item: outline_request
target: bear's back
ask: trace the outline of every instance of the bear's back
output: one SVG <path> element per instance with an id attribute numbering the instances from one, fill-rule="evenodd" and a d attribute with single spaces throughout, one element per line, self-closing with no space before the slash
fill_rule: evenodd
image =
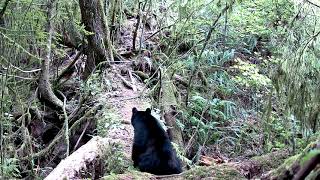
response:
<path id="1" fill-rule="evenodd" d="M 176 155 L 175 151 L 174 151 L 169 138 L 166 132 L 162 127 L 156 118 L 151 115 L 151 111 L 149 108 L 144 111 L 139 111 L 135 108 L 131 111 L 133 112 L 131 120 L 132 124 L 134 128 L 134 141 L 132 154 L 133 158 L 134 164 L 138 166 L 141 171 L 147 172 L 159 175 L 170 174 L 176 174 L 182 171 L 180 162 Z"/>

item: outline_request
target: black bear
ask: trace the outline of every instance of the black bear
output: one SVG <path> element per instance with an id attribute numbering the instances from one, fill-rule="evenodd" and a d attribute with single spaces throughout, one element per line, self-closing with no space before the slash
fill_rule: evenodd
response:
<path id="1" fill-rule="evenodd" d="M 160 125 L 156 118 L 151 115 L 151 109 L 147 107 L 146 111 L 139 111 L 134 107 L 132 110 L 132 115 L 131 122 L 134 128 L 134 139 L 132 151 L 132 159 L 134 163 L 134 167 L 138 167 L 142 172 L 146 172 L 151 173 L 157 175 L 161 175 L 178 174 L 182 172 L 181 163 L 179 159 L 178 159 L 169 139 L 168 135 L 164 129 Z"/>

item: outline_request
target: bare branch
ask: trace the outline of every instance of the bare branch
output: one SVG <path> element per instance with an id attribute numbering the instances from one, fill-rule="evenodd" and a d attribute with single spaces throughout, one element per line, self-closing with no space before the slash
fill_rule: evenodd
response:
<path id="1" fill-rule="evenodd" d="M 320 5 L 317 4 L 308 0 L 305 0 L 306 2 L 312 5 L 318 7 L 316 8 L 320 8 Z"/>

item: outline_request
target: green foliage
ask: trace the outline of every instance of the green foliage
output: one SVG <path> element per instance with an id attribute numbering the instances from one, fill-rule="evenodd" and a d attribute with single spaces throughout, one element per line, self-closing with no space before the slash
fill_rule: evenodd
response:
<path id="1" fill-rule="evenodd" d="M 211 65 L 217 65 L 221 66 L 226 62 L 233 58 L 235 54 L 235 49 L 225 50 L 227 51 L 221 51 L 221 49 L 217 48 L 216 48 L 209 51 L 204 51 L 203 58 L 203 60 Z"/>
<path id="2" fill-rule="evenodd" d="M 293 0 L 264 0 L 244 1 L 222 0 L 217 1 L 207 0 L 179 0 L 177 1 L 146 1 L 150 12 L 144 11 L 143 15 L 148 14 L 157 20 L 159 28 L 164 28 L 154 38 L 165 34 L 158 43 L 166 63 L 160 62 L 162 68 L 170 63 L 168 72 L 180 73 L 183 80 L 189 78 L 191 71 L 196 69 L 204 73 L 209 83 L 208 89 L 204 90 L 196 77 L 191 83 L 195 85 L 191 92 L 189 106 L 182 113 L 182 117 L 176 124 L 183 130 L 184 138 L 197 148 L 204 145 L 217 145 L 231 155 L 259 149 L 263 141 L 266 145 L 266 150 L 270 151 L 276 148 L 287 148 L 291 137 L 295 134 L 294 128 L 302 130 L 304 137 L 320 129 L 320 79 L 320 51 L 318 10 L 304 2 L 299 8 L 299 14 Z M 5 26 L 0 26 L 0 47 L 1 73 L 6 73 L 10 76 L 0 75 L 3 96 L 1 118 L 5 137 L 12 127 L 12 120 L 8 118 L 12 107 L 24 110 L 26 100 L 37 85 L 34 80 L 27 82 L 11 76 L 34 77 L 31 73 L 18 72 L 14 67 L 28 70 L 38 68 L 41 60 L 45 57 L 48 34 L 45 30 L 47 21 L 45 1 L 21 0 L 11 1 L 5 15 Z M 55 32 L 52 46 L 53 60 L 59 59 L 66 54 L 66 48 L 58 44 L 66 37 L 82 43 L 85 36 L 92 35 L 81 23 L 79 4 L 75 1 L 59 1 L 52 20 Z M 81 93 L 97 97 L 107 91 L 112 91 L 110 78 L 106 78 L 97 72 L 81 85 Z M 111 26 L 111 32 L 117 29 L 122 17 L 122 7 L 134 10 L 131 15 L 136 16 L 138 5 L 143 1 L 105 1 L 104 8 L 108 15 L 108 20 L 112 20 L 113 9 L 117 19 Z M 265 103 L 264 94 L 270 91 L 271 82 L 267 75 L 270 65 L 278 65 L 274 72 L 273 84 L 278 93 L 279 101 L 273 106 L 267 107 L 270 117 L 264 119 L 260 118 L 259 105 Z M 107 160 L 105 165 L 108 173 L 121 173 L 125 171 L 128 163 L 119 147 L 115 146 L 106 154 Z M 111 106 L 106 104 L 98 122 L 99 135 L 105 136 L 110 128 L 117 126 L 120 118 Z M 1 166 L 5 171 L 6 176 L 18 176 L 18 160 L 7 158 Z M 171 80 L 162 73 L 165 82 L 160 88 L 167 88 L 166 83 L 170 82 L 171 94 L 165 103 L 171 102 L 174 93 L 178 94 Z M 268 62 L 261 54 L 264 49 L 272 50 L 273 57 Z M 125 42 L 132 39 L 125 37 L 118 37 L 115 32 L 112 37 Z M 288 121 L 290 115 L 294 116 L 295 122 L 291 128 Z M 251 58 L 257 58 L 261 63 L 256 64 L 246 61 Z M 185 163 L 191 162 L 183 158 L 180 147 L 176 150 Z M 222 9 L 234 2 L 225 14 Z M 4 146 L 10 144 L 11 139 L 4 139 Z M 210 38 L 206 39 L 210 29 L 214 30 Z M 301 139 L 295 139 L 298 145 L 303 143 Z M 137 34 L 149 35 L 150 32 L 141 32 Z M 206 46 L 201 57 L 199 55 L 205 44 Z M 9 157 L 10 153 L 4 152 L 3 157 Z M 120 47 L 115 43 L 115 49 L 122 51 Z M 276 101 L 272 93 L 270 102 Z M 142 44 L 148 40 L 144 35 Z M 255 100 L 252 106 L 245 106 Z M 214 28 L 211 24 L 217 20 Z M 160 14 L 163 5 L 165 10 Z M 181 95 L 185 95 L 183 88 Z"/>
<path id="3" fill-rule="evenodd" d="M 208 52 L 214 52 L 217 57 L 225 56 L 227 52 L 233 54 L 237 50 L 242 52 L 251 54 L 258 42 L 258 39 L 261 38 L 268 41 L 273 34 L 281 35 L 283 27 L 287 26 L 294 14 L 293 2 L 286 0 L 273 1 L 267 0 L 257 0 L 255 1 L 244 1 L 233 4 L 226 14 L 222 14 L 215 27 L 207 48 Z M 166 23 L 174 25 L 172 29 L 172 37 L 168 38 L 165 38 L 164 43 L 175 51 L 182 44 L 189 44 L 189 48 L 193 47 L 199 51 L 203 46 L 204 40 L 211 25 L 223 8 L 233 1 L 219 1 L 216 3 L 213 1 L 177 1 L 170 6 L 173 12 L 177 12 L 178 16 L 170 17 L 172 18 L 164 17 L 169 20 Z"/>
<path id="4" fill-rule="evenodd" d="M 291 136 L 291 129 L 282 119 L 274 117 L 272 117 L 270 121 L 266 125 L 265 129 L 268 137 L 268 141 L 266 141 L 266 146 L 265 148 L 269 153 L 272 149 L 277 148 L 286 148 L 284 147 L 288 146 L 288 142 Z"/>
<path id="5" fill-rule="evenodd" d="M 210 80 L 210 84 L 214 84 L 215 86 L 216 94 L 219 94 L 224 97 L 229 97 L 234 94 L 236 94 L 239 90 L 237 86 L 237 84 L 233 79 L 233 77 L 229 75 L 226 71 L 217 71 L 213 73 L 212 73 L 209 80 Z"/>
<path id="6" fill-rule="evenodd" d="M 4 170 L 3 171 L 2 177 L 8 177 L 6 178 L 11 177 L 9 178 L 16 177 L 20 177 L 20 172 L 18 168 L 19 166 L 18 161 L 19 163 L 19 160 L 14 158 L 5 158 L 4 160 L 4 164 L 0 164 L 0 169 Z"/>
<path id="7" fill-rule="evenodd" d="M 116 144 L 112 144 L 114 145 L 110 145 L 110 147 L 106 152 L 104 155 L 105 169 L 105 175 L 110 174 L 119 174 L 123 173 L 127 170 L 130 163 L 128 158 L 125 155 L 121 146 L 122 145 Z"/>
<path id="8" fill-rule="evenodd" d="M 304 164 L 310 160 L 310 159 L 319 154 L 320 154 L 320 149 L 314 149 L 312 150 L 305 155 L 301 160 L 300 162 L 301 166 L 306 165 Z"/>
<path id="9" fill-rule="evenodd" d="M 192 97 L 190 106 L 192 110 L 199 113 L 205 110 L 206 106 L 208 106 L 208 108 L 207 112 L 211 117 L 217 121 L 223 121 L 228 120 L 234 117 L 233 115 L 234 109 L 236 105 L 232 102 L 224 100 L 216 99 L 217 98 L 210 100 L 212 101 L 207 101 L 207 100 L 200 96 L 195 95 L 195 96 Z"/>
<path id="10" fill-rule="evenodd" d="M 81 84 L 81 91 L 85 94 L 89 94 L 93 96 L 100 94 L 107 89 L 111 87 L 111 82 L 103 77 L 99 72 L 97 72 L 92 74 L 91 75 L 89 79 L 85 82 Z"/>
<path id="11" fill-rule="evenodd" d="M 278 39 L 278 43 L 282 45 L 278 49 L 278 53 L 282 56 L 275 62 L 278 62 L 278 68 L 274 71 L 273 82 L 275 87 L 279 95 L 281 101 L 284 105 L 288 116 L 293 114 L 297 120 L 302 132 L 304 136 L 306 136 L 319 130 L 320 114 L 320 78 L 320 71 L 319 52 L 316 50 L 320 48 L 319 32 L 320 26 L 318 22 L 318 18 L 311 14 L 319 14 L 320 11 L 307 5 L 302 5 L 300 13 L 302 17 L 293 19 L 291 28 L 287 30 L 287 33 L 284 39 Z"/>
<path id="12" fill-rule="evenodd" d="M 112 106 L 107 104 L 107 102 L 106 102 L 102 110 L 102 114 L 99 117 L 97 125 L 97 131 L 99 136 L 105 137 L 108 133 L 108 131 L 112 128 L 117 128 L 121 123 L 119 120 L 121 119 L 117 113 L 116 113 L 117 111 Z"/>
<path id="13" fill-rule="evenodd" d="M 235 60 L 238 64 L 232 67 L 239 69 L 240 70 L 240 74 L 234 77 L 234 81 L 238 83 L 243 86 L 252 88 L 256 88 L 258 89 L 262 87 L 270 87 L 271 85 L 271 81 L 268 77 L 264 75 L 259 73 L 259 67 L 258 69 L 257 65 L 253 64 L 243 61 L 241 59 L 237 59 Z"/>
<path id="14" fill-rule="evenodd" d="M 196 142 L 203 144 L 203 143 L 207 144 L 211 144 L 215 142 L 220 138 L 221 134 L 219 127 L 225 123 L 232 120 L 234 117 L 234 112 L 236 105 L 232 102 L 224 100 L 216 99 L 208 100 L 198 95 L 194 95 L 191 99 L 190 108 L 187 113 L 184 113 L 184 117 L 185 121 L 183 124 L 184 130 L 188 136 L 188 137 L 192 137 L 195 132 L 197 136 Z"/>
<path id="15" fill-rule="evenodd" d="M 247 35 L 258 37 L 269 37 L 275 30 L 279 26 L 283 26 L 288 24 L 288 22 L 294 13 L 294 9 L 292 1 L 286 0 L 271 1 L 269 0 L 256 0 L 254 1 L 245 1 L 238 6 L 235 7 L 233 11 L 234 14 L 231 17 L 230 24 L 232 30 L 237 31 L 243 38 Z"/>

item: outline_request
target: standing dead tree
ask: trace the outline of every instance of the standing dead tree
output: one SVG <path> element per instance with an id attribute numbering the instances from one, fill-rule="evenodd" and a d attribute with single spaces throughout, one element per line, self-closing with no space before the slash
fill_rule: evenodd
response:
<path id="1" fill-rule="evenodd" d="M 48 32 L 47 52 L 46 56 L 42 61 L 42 65 L 41 69 L 42 69 L 39 80 L 38 91 L 38 96 L 41 102 L 43 102 L 51 107 L 55 109 L 62 109 L 63 105 L 63 102 L 59 99 L 57 97 L 54 93 L 51 86 L 49 79 L 49 70 L 51 57 L 52 55 L 51 50 L 53 31 L 53 12 L 55 1 L 56 0 L 49 0 L 47 4 L 47 21 L 46 32 Z"/>

